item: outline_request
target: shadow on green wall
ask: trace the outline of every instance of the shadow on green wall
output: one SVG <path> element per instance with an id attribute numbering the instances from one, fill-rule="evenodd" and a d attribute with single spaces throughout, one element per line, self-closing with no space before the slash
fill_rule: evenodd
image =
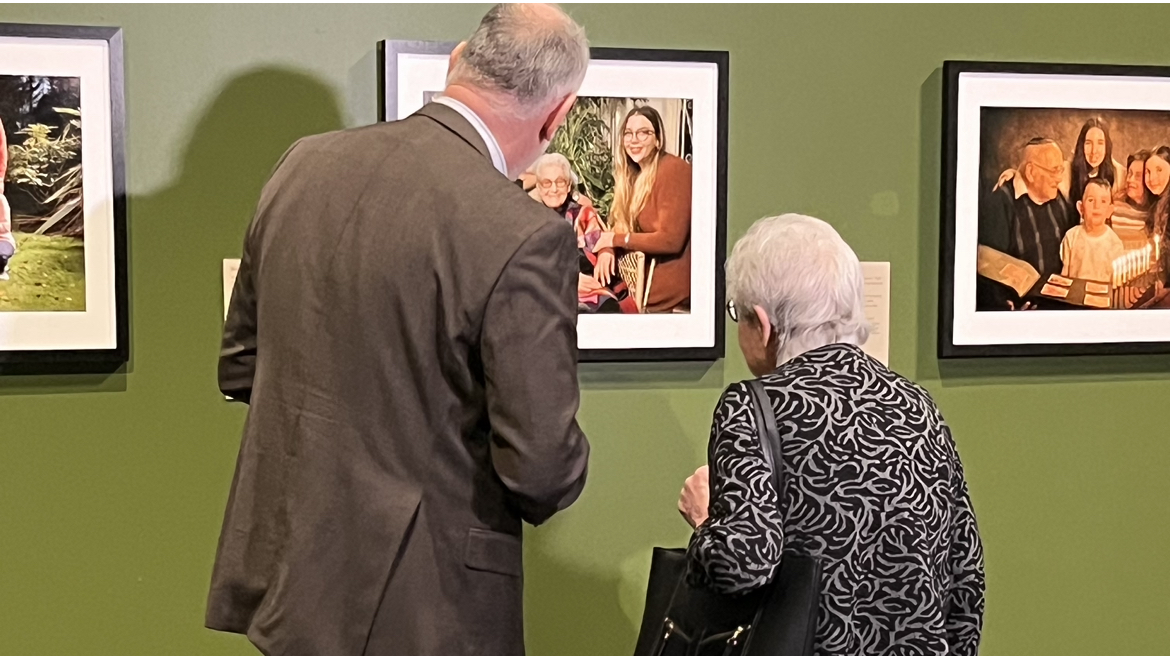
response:
<path id="1" fill-rule="evenodd" d="M 914 380 L 934 380 L 940 377 L 937 355 L 937 323 L 940 222 L 941 132 L 942 73 L 940 67 L 931 73 L 920 87 L 919 174 L 919 219 L 918 290 L 917 363 Z"/>
<path id="2" fill-rule="evenodd" d="M 614 394 L 594 395 L 583 421 L 592 446 L 587 485 L 578 502 L 544 526 L 525 530 L 525 617 L 528 651 L 532 655 L 587 656 L 632 654 L 641 621 L 653 547 L 685 547 L 691 531 L 676 509 L 681 483 L 696 467 L 693 445 L 680 440 L 689 427 L 684 426 L 667 392 L 639 394 L 636 414 L 647 419 L 638 422 Z M 631 472 L 629 463 L 655 463 Z"/>
<path id="3" fill-rule="evenodd" d="M 131 219 L 135 229 L 132 250 L 134 288 L 131 292 L 137 303 L 135 353 L 140 371 L 168 370 L 203 371 L 207 376 L 186 377 L 202 396 L 215 387 L 215 359 L 222 327 L 222 315 L 207 309 L 222 306 L 221 260 L 240 257 L 243 240 L 263 187 L 283 153 L 300 137 L 343 128 L 343 119 L 336 96 L 331 86 L 305 73 L 281 68 L 262 68 L 234 77 L 217 93 L 191 129 L 175 181 L 156 193 L 131 199 Z"/>
<path id="4" fill-rule="evenodd" d="M 221 260 L 238 257 L 262 188 L 282 154 L 300 137 L 342 128 L 342 113 L 333 87 L 310 74 L 285 68 L 261 67 L 239 73 L 205 96 L 203 107 L 168 107 L 160 97 L 139 110 L 172 113 L 170 129 L 186 136 L 174 152 L 176 177 L 155 192 L 130 197 L 129 212 L 132 235 L 130 251 L 134 325 L 132 348 L 135 365 L 131 393 L 120 399 L 148 418 L 145 425 L 168 426 L 168 448 L 158 451 L 172 467 L 166 485 L 185 491 L 159 510 L 159 522 L 172 522 L 171 517 L 200 517 L 199 523 L 185 528 L 192 547 L 185 550 L 180 567 L 173 562 L 157 564 L 183 592 L 158 623 L 171 622 L 195 633 L 197 644 L 186 646 L 194 653 L 256 653 L 242 636 L 216 633 L 202 628 L 202 615 L 218 532 L 241 433 L 243 413 L 224 410 L 226 403 L 217 392 L 217 358 L 222 330 Z M 133 136 L 134 116 L 130 116 L 132 152 L 141 154 L 163 146 Z M 154 645 L 136 650 L 142 654 L 172 652 L 174 645 Z"/>
<path id="5" fill-rule="evenodd" d="M 190 228 L 201 233 L 222 229 L 219 240 L 233 250 L 239 250 L 246 225 L 250 220 L 261 190 L 282 154 L 300 137 L 343 128 L 343 120 L 335 92 L 329 85 L 305 73 L 289 69 L 265 68 L 245 73 L 229 81 L 217 95 L 192 129 L 177 182 L 162 192 L 140 200 L 136 209 L 154 219 L 176 221 L 175 210 L 192 219 Z"/>
<path id="6" fill-rule="evenodd" d="M 579 379 L 583 390 L 631 389 L 631 390 L 704 388 L 723 390 L 724 358 L 713 362 L 654 362 L 632 363 L 583 363 L 579 365 Z"/>
<path id="7" fill-rule="evenodd" d="M 530 548 L 525 563 L 526 596 L 530 601 L 525 602 L 526 649 L 533 654 L 555 654 L 559 656 L 592 656 L 602 654 L 620 655 L 631 652 L 637 635 L 619 604 L 621 582 L 619 578 L 579 568 L 554 554 L 553 549 L 538 545 Z M 525 541 L 543 542 L 539 530 Z"/>
<path id="8" fill-rule="evenodd" d="M 107 374 L 43 375 L 0 375 L 0 396 L 17 395 L 75 394 L 102 392 L 123 392 L 127 389 L 126 380 L 127 372 L 131 370 L 131 364 L 126 364 L 115 373 Z"/>

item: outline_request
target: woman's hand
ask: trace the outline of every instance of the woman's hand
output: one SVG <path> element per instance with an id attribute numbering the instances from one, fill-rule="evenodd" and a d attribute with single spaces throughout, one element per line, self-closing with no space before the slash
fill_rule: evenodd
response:
<path id="1" fill-rule="evenodd" d="M 583 274 L 579 274 L 578 285 L 578 296 L 585 296 L 604 289 L 604 286 L 592 277 Z"/>
<path id="2" fill-rule="evenodd" d="M 707 520 L 708 516 L 709 496 L 709 467 L 705 465 L 695 471 L 685 482 L 680 495 L 678 508 L 681 514 L 693 528 L 697 528 Z"/>
<path id="3" fill-rule="evenodd" d="M 993 188 L 993 191 L 998 190 L 1002 186 L 1013 178 L 1018 173 L 1013 169 L 1007 169 L 1001 174 Z"/>
<path id="4" fill-rule="evenodd" d="M 612 249 L 607 249 L 598 253 L 598 259 L 594 269 L 594 277 L 601 285 L 608 286 L 616 271 L 616 260 Z"/>
<path id="5" fill-rule="evenodd" d="M 615 233 L 607 231 L 606 232 L 602 232 L 593 248 L 593 253 L 598 253 L 605 249 L 612 249 L 615 239 Z"/>

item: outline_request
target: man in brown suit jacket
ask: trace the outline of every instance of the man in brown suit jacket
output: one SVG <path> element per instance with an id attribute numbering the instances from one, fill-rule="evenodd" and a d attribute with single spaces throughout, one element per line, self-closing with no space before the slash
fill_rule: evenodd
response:
<path id="1" fill-rule="evenodd" d="M 543 151 L 572 105 L 589 61 L 584 31 L 554 6 L 504 4 L 491 10 L 471 38 L 454 52 L 445 95 L 405 120 L 305 138 L 290 147 L 267 184 L 248 234 L 227 320 L 220 363 L 220 389 L 250 406 L 215 563 L 206 619 L 209 628 L 245 634 L 267 656 L 522 655 L 522 520 L 537 525 L 575 501 L 584 486 L 589 447 L 575 420 L 579 397 L 576 375 L 576 240 L 570 227 L 511 181 Z"/>

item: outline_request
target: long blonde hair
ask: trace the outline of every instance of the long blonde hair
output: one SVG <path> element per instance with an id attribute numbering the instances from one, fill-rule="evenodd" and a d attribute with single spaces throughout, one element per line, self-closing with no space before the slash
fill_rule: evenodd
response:
<path id="1" fill-rule="evenodd" d="M 657 144 L 654 152 L 646 156 L 640 165 L 631 160 L 625 149 L 624 138 L 614 177 L 615 190 L 610 219 L 610 229 L 629 234 L 638 231 L 638 217 L 645 207 L 654 186 L 659 161 L 663 154 L 663 125 L 661 117 L 654 108 L 647 106 L 639 106 L 629 110 L 621 124 L 623 134 L 631 117 L 635 115 L 642 115 L 651 123 Z"/>

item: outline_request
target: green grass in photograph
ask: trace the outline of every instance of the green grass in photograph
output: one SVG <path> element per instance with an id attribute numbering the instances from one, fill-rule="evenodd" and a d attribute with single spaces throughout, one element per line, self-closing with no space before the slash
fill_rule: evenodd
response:
<path id="1" fill-rule="evenodd" d="M 17 251 L 9 264 L 9 280 L 0 280 L 0 311 L 85 311 L 85 280 L 84 241 L 71 237 L 37 235 L 16 233 Z"/>

